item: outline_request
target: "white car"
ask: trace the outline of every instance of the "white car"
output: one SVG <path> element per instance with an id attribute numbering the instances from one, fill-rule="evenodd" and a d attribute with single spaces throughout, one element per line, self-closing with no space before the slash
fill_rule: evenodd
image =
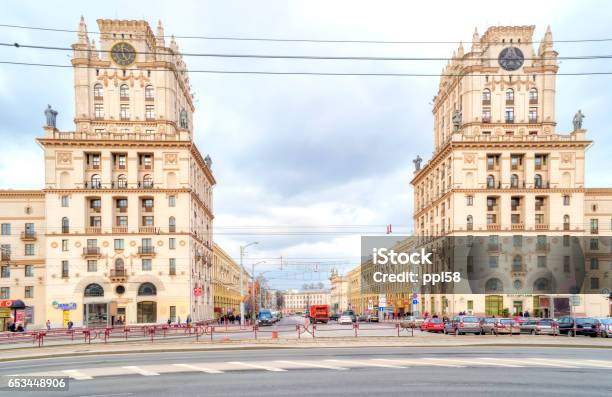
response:
<path id="1" fill-rule="evenodd" d="M 338 324 L 352 324 L 353 322 L 351 316 L 347 315 L 341 315 L 338 320 Z"/>

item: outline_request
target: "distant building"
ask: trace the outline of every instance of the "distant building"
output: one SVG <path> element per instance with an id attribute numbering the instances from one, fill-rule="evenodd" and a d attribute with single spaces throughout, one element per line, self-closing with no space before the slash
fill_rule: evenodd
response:
<path id="1" fill-rule="evenodd" d="M 320 304 L 330 304 L 330 290 L 306 290 L 302 291 L 290 290 L 283 293 L 283 297 L 284 301 L 282 311 L 283 314 L 304 313 L 308 310 L 311 305 Z"/>
<path id="2" fill-rule="evenodd" d="M 346 276 L 342 276 L 335 270 L 333 270 L 330 277 L 330 309 L 332 313 L 340 313 L 348 308 L 348 303 L 349 299 L 348 292 L 348 280 Z"/>

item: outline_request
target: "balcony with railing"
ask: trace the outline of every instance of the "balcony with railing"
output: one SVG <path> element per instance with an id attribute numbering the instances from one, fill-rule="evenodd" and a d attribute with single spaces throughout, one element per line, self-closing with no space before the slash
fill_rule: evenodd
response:
<path id="1" fill-rule="evenodd" d="M 155 247 L 151 246 L 139 246 L 138 249 L 138 255 L 142 257 L 148 257 L 155 256 Z"/>
<path id="2" fill-rule="evenodd" d="M 22 232 L 21 233 L 21 240 L 24 241 L 34 241 L 37 239 L 37 235 L 36 232 L 32 231 L 24 231 Z"/>
<path id="3" fill-rule="evenodd" d="M 128 273 L 126 269 L 116 268 L 110 270 L 110 275 L 109 277 L 113 283 L 121 283 L 126 282 L 128 277 Z"/>
<path id="4" fill-rule="evenodd" d="M 545 223 L 538 223 L 540 224 L 535 224 L 535 230 L 548 230 L 549 228 L 549 224 Z"/>
<path id="5" fill-rule="evenodd" d="M 516 223 L 512 223 L 511 226 L 511 230 L 524 230 L 524 223 L 522 222 L 518 222 Z"/>
<path id="6" fill-rule="evenodd" d="M 126 226 L 114 226 L 116 227 L 112 227 L 112 233 L 116 234 L 120 234 L 127 233 L 128 231 L 128 227 Z"/>
<path id="7" fill-rule="evenodd" d="M 84 258 L 99 258 L 101 255 L 100 248 L 98 247 L 84 247 L 83 250 L 83 254 L 82 254 Z"/>
<path id="8" fill-rule="evenodd" d="M 140 226 L 139 229 L 139 233 L 148 234 L 156 234 L 158 231 L 156 227 L 154 226 Z"/>
<path id="9" fill-rule="evenodd" d="M 88 234 L 101 234 L 101 227 L 95 226 L 93 227 L 86 227 L 85 229 L 85 233 Z"/>
<path id="10" fill-rule="evenodd" d="M 502 228 L 500 228 L 500 224 L 496 223 L 490 223 L 492 224 L 487 224 L 487 230 L 490 231 L 498 231 Z"/>

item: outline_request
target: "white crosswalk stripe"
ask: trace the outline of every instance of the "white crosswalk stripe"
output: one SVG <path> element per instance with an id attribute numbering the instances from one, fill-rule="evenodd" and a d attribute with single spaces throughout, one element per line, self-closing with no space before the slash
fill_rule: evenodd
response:
<path id="1" fill-rule="evenodd" d="M 299 361 L 279 360 L 275 361 L 282 364 L 287 364 L 294 365 L 298 367 L 304 366 L 309 367 L 328 369 L 337 370 L 347 370 L 350 368 L 341 367 L 337 366 L 327 365 L 315 363 Z"/>
<path id="2" fill-rule="evenodd" d="M 532 358 L 528 359 L 531 360 L 536 363 L 547 363 L 558 368 L 579 368 L 575 365 L 573 365 L 574 361 L 572 361 L 572 364 L 566 364 L 559 361 L 561 360 L 555 359 L 554 359 Z"/>
<path id="3" fill-rule="evenodd" d="M 495 362 L 483 362 L 476 359 L 446 359 L 430 358 L 430 360 L 439 361 L 443 360 L 451 363 L 455 363 L 462 364 L 467 366 L 486 365 L 517 368 L 522 366 L 512 364 Z"/>
<path id="4" fill-rule="evenodd" d="M 392 362 L 406 365 L 419 366 L 438 366 L 456 368 L 462 368 L 465 366 L 454 363 L 449 363 L 448 360 L 442 359 L 437 359 L 437 361 L 432 361 L 428 358 L 415 358 L 410 360 L 394 359 L 376 359 L 376 360 Z"/>
<path id="5" fill-rule="evenodd" d="M 141 368 L 137 366 L 123 366 L 122 368 L 129 370 L 141 375 L 146 376 L 155 376 L 159 375 L 159 373 L 146 370 Z"/>
<path id="6" fill-rule="evenodd" d="M 174 366 L 182 368 L 184 368 L 195 371 L 203 372 L 211 374 L 220 374 L 224 372 L 222 371 L 208 368 L 200 366 L 201 365 L 194 365 L 190 364 L 178 363 L 179 364 L 174 364 Z"/>
<path id="7" fill-rule="evenodd" d="M 281 368 L 273 367 L 268 366 L 242 362 L 229 362 L 229 364 L 237 365 L 242 366 L 258 369 L 260 369 L 273 372 L 282 372 L 287 370 Z"/>
<path id="8" fill-rule="evenodd" d="M 87 380 L 94 379 L 90 376 L 85 374 L 77 370 L 63 370 L 62 372 L 74 379 L 79 380 Z"/>
<path id="9" fill-rule="evenodd" d="M 404 366 L 403 366 L 373 362 L 369 360 L 359 360 L 361 361 L 353 360 L 343 360 L 333 359 L 324 360 L 327 362 L 333 362 L 349 364 L 349 365 L 356 364 L 364 366 L 368 366 L 388 368 L 403 369 L 408 368 Z"/>

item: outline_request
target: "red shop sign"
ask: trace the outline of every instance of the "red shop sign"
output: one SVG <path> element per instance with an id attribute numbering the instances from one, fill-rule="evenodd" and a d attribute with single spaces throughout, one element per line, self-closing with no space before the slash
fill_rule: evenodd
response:
<path id="1" fill-rule="evenodd" d="M 12 303 L 13 305 L 14 300 L 0 300 L 0 307 L 11 307 Z"/>

